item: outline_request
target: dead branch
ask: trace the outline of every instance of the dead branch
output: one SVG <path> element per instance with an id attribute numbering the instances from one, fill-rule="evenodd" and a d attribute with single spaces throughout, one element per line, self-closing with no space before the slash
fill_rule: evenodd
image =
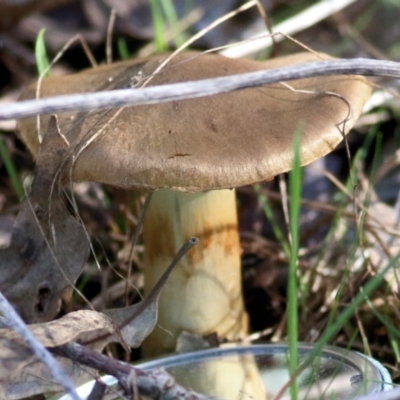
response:
<path id="1" fill-rule="evenodd" d="M 382 77 L 400 78 L 400 63 L 392 61 L 385 61 L 359 58 L 355 59 L 328 60 L 295 65 L 276 69 L 272 69 L 229 76 L 188 82 L 169 84 L 139 89 L 126 89 L 71 95 L 67 95 L 3 105 L 0 111 L 0 120 L 19 118 L 40 114 L 49 114 L 66 111 L 98 109 L 124 106 L 128 105 L 133 106 L 160 103 L 206 96 L 274 83 L 318 76 L 345 75 L 384 76 Z"/>
<path id="2" fill-rule="evenodd" d="M 148 371 L 138 369 L 125 362 L 115 360 L 76 343 L 70 343 L 51 349 L 51 351 L 60 356 L 69 358 L 74 361 L 93 368 L 113 376 L 117 379 L 120 385 L 127 395 L 137 400 L 138 396 L 145 396 L 152 399 L 163 400 L 177 399 L 188 400 L 217 400 L 216 398 L 212 398 L 195 392 L 178 384 L 173 377 L 164 370 L 159 368 Z"/>

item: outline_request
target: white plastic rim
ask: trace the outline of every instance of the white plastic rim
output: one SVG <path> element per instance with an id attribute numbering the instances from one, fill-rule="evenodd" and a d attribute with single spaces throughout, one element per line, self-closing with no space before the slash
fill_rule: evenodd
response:
<path id="1" fill-rule="evenodd" d="M 370 383 L 368 390 L 367 395 L 356 397 L 357 399 L 370 400 L 400 400 L 400 391 L 396 390 L 391 390 L 393 386 L 389 372 L 378 361 L 360 353 L 332 346 L 326 346 L 322 352 L 320 357 L 330 359 L 335 359 L 343 362 L 347 365 L 359 371 L 363 380 Z M 174 355 L 136 364 L 135 367 L 145 370 L 149 370 L 162 367 L 166 369 L 189 363 L 194 363 L 225 356 L 233 355 L 250 354 L 255 356 L 260 355 L 287 355 L 287 346 L 278 344 L 257 344 L 255 345 L 229 345 L 218 348 L 209 349 L 187 353 Z M 94 385 L 95 381 L 93 380 L 77 388 L 77 392 L 82 400 L 86 400 L 90 393 Z M 117 379 L 109 375 L 100 378 L 106 385 L 111 386 L 118 383 Z M 313 345 L 301 344 L 299 347 L 299 355 L 305 355 L 313 349 Z M 64 395 L 58 400 L 71 400 L 70 395 Z M 397 392 L 397 397 L 392 396 L 393 392 Z"/>

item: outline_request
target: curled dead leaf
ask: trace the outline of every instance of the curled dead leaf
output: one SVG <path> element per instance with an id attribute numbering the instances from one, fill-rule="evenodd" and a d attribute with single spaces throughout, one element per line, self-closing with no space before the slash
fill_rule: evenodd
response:
<path id="1" fill-rule="evenodd" d="M 30 349 L 16 332 L 8 328 L 2 328 L 0 332 L 0 399 L 14 400 L 46 392 L 59 391 L 61 387 L 54 381 L 50 372 L 32 353 Z M 34 324 L 29 326 L 36 338 L 49 348 L 58 347 L 70 342 L 86 342 L 103 335 L 107 334 L 108 341 L 120 341 L 115 324 L 110 318 L 103 314 L 95 311 L 86 310 L 71 313 L 56 321 Z M 62 357 L 57 357 L 65 371 L 77 385 L 82 383 L 93 377 L 94 372 L 89 369 L 83 369 L 69 360 Z M 97 340 L 92 346 L 93 350 L 102 351 L 107 342 Z"/>
<path id="2" fill-rule="evenodd" d="M 14 306 L 27 323 L 49 321 L 55 317 L 58 311 L 61 298 L 65 290 L 75 283 L 82 270 L 89 253 L 89 244 L 82 226 L 68 210 L 64 202 L 62 191 L 54 184 L 56 175 L 60 167 L 61 157 L 68 148 L 68 143 L 59 131 L 56 118 L 52 116 L 50 120 L 48 130 L 41 144 L 31 190 L 22 204 L 13 228 L 11 242 L 8 248 L 0 249 L 0 290 Z"/>

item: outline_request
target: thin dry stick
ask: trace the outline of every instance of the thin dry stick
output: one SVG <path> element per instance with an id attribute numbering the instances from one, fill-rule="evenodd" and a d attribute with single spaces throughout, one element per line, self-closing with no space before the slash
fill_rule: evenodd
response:
<path id="1" fill-rule="evenodd" d="M 370 357 L 372 357 L 372 354 L 370 346 L 368 342 L 368 335 L 366 334 L 362 320 L 360 316 L 359 310 L 357 307 L 354 314 L 362 341 L 364 346 L 363 352 L 367 354 Z"/>
<path id="2" fill-rule="evenodd" d="M 268 32 L 269 32 L 272 42 L 272 57 L 275 57 L 277 54 L 277 46 L 276 37 L 273 33 L 273 26 L 271 21 L 263 5 L 260 0 L 257 0 L 257 9 L 260 15 L 264 22 Z"/>
<path id="3" fill-rule="evenodd" d="M 266 328 L 266 329 L 256 332 L 253 333 L 247 336 L 241 340 L 241 343 L 251 343 L 251 342 L 259 340 L 266 337 L 267 336 L 272 334 L 273 333 L 273 329 L 271 328 Z"/>
<path id="4" fill-rule="evenodd" d="M 107 64 L 111 64 L 112 62 L 113 57 L 112 50 L 112 35 L 114 27 L 116 16 L 116 10 L 113 8 L 111 11 L 111 13 L 107 31 L 106 46 L 106 56 Z"/>
<path id="5" fill-rule="evenodd" d="M 24 322 L 0 291 L 0 309 L 4 316 L 4 322 L 18 333 L 36 356 L 40 360 L 48 367 L 54 378 L 74 400 L 80 400 L 80 398 L 76 392 L 74 383 L 70 379 L 47 349 L 35 337 Z"/>
<path id="6" fill-rule="evenodd" d="M 128 260 L 128 271 L 126 279 L 125 299 L 127 307 L 129 304 L 129 286 L 131 278 L 132 266 L 132 258 L 133 252 L 142 229 L 143 222 L 145 214 L 150 203 L 152 196 L 152 192 L 147 195 L 141 211 L 136 225 L 133 239 L 131 245 Z"/>
<path id="7" fill-rule="evenodd" d="M 300 64 L 278 68 L 216 78 L 170 84 L 139 89 L 123 89 L 91 93 L 59 96 L 36 100 L 29 100 L 21 102 L 3 105 L 0 111 L 0 120 L 28 117 L 38 114 L 51 114 L 66 111 L 101 109 L 114 107 L 145 105 L 201 97 L 280 82 L 319 76 L 348 75 L 383 76 L 400 79 L 400 62 L 375 60 L 358 58 L 354 59 L 329 60 Z"/>
<path id="8" fill-rule="evenodd" d="M 281 203 L 285 222 L 287 227 L 288 239 L 290 245 L 292 245 L 292 238 L 291 233 L 289 227 L 289 220 L 288 199 L 288 195 L 286 182 L 284 176 L 284 174 L 280 174 L 279 177 L 279 186 L 281 197 Z"/>

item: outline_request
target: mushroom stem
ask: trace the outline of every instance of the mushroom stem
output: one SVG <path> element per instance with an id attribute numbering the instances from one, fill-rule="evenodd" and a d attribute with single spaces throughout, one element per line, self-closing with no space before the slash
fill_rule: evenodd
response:
<path id="1" fill-rule="evenodd" d="M 154 193 L 144 221 L 143 232 L 145 247 L 145 292 L 148 293 L 158 280 L 181 245 L 191 236 L 197 236 L 201 242 L 184 257 L 174 270 L 162 292 L 159 304 L 158 325 L 144 343 L 145 356 L 152 356 L 174 350 L 178 336 L 183 330 L 202 335 L 217 332 L 219 336 L 232 340 L 243 336 L 247 331 L 247 316 L 244 310 L 241 287 L 240 258 L 240 246 L 237 225 L 237 216 L 234 190 L 223 190 L 200 193 L 180 193 L 165 188 Z"/>

